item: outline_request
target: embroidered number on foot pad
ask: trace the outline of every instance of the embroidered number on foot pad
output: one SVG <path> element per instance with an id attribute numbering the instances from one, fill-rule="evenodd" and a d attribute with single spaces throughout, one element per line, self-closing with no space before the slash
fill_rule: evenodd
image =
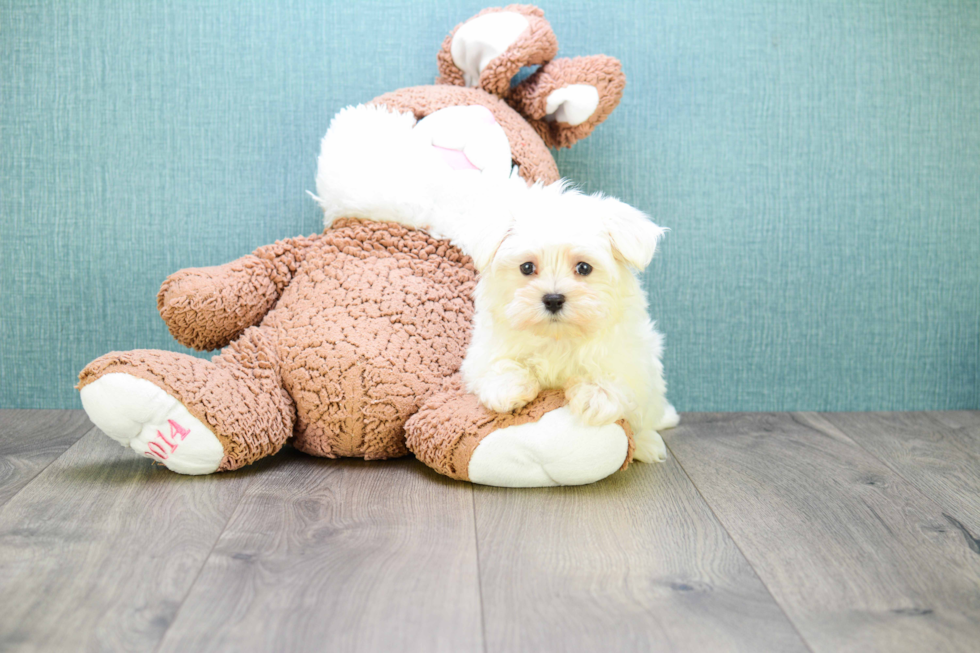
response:
<path id="1" fill-rule="evenodd" d="M 157 430 L 156 436 L 148 445 L 148 451 L 144 455 L 164 462 L 172 453 L 176 452 L 179 445 L 187 436 L 190 432 L 189 429 L 183 427 L 171 419 L 168 421 L 170 428 L 170 440 L 159 430 Z"/>

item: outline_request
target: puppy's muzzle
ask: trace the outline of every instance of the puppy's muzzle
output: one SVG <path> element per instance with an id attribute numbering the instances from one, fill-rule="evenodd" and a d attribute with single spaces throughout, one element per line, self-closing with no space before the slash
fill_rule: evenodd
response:
<path id="1" fill-rule="evenodd" d="M 560 311 L 565 301 L 565 296 L 562 294 L 548 294 L 543 296 L 542 300 L 546 310 L 553 314 L 554 314 Z"/>

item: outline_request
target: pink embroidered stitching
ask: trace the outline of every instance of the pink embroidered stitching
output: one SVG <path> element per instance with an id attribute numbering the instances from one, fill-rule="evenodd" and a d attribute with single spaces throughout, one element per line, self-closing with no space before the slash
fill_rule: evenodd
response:
<path id="1" fill-rule="evenodd" d="M 181 426 L 173 420 L 168 420 L 170 427 L 170 440 L 159 430 L 157 429 L 156 438 L 147 445 L 148 451 L 145 455 L 155 458 L 162 461 L 168 459 L 169 455 L 175 452 L 179 445 L 177 438 L 179 436 L 179 442 L 184 441 L 189 433 L 189 429 Z M 162 441 L 171 450 L 167 451 L 158 441 Z"/>

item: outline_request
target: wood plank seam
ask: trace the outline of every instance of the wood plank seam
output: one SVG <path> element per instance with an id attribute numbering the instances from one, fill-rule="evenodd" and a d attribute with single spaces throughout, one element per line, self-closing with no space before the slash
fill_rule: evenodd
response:
<path id="1" fill-rule="evenodd" d="M 966 539 L 968 545 L 975 553 L 980 554 L 980 539 L 970 532 L 966 526 L 956 518 L 949 514 L 944 509 L 943 517 L 961 532 Z M 927 420 L 944 429 L 949 429 L 951 426 L 943 422 L 930 412 L 928 411 L 924 413 Z M 949 513 L 955 513 L 956 509 L 950 508 Z M 980 386 L 978 386 L 978 392 L 980 392 Z"/>
<path id="2" fill-rule="evenodd" d="M 94 426 L 80 435 L 73 444 L 68 447 L 60 454 L 51 460 L 36 472 L 31 479 L 13 494 L 0 504 L 0 511 L 7 504 L 14 500 L 22 492 L 34 483 L 39 476 L 52 464 L 59 460 L 77 446 L 82 440 L 93 432 L 99 430 Z"/>
<path id="3" fill-rule="evenodd" d="M 932 650 L 944 642 L 952 650 L 974 650 L 963 643 L 976 640 L 977 623 L 969 613 L 975 608 L 976 551 L 962 548 L 961 531 L 950 529 L 940 504 L 850 437 L 825 416 L 808 413 L 736 414 L 712 413 L 687 421 L 690 439 L 682 428 L 669 442 L 690 455 L 685 461 L 703 486 L 703 495 L 712 496 L 726 528 L 741 549 L 751 552 L 750 565 L 765 572 L 764 583 L 773 595 L 786 600 L 779 604 L 788 615 L 794 615 L 796 629 L 807 633 L 807 645 L 816 650 L 868 650 L 873 642 L 889 642 L 890 650 Z M 782 545 L 798 547 L 781 552 L 759 527 L 759 522 L 789 518 Z M 828 548 L 815 544 L 810 529 L 816 525 L 830 526 Z M 923 621 L 894 621 L 894 616 L 929 616 Z M 826 589 L 822 599 L 804 590 L 807 586 Z M 812 500 L 814 488 L 827 490 L 827 496 Z M 860 527 L 863 518 L 873 529 L 864 533 Z M 822 553 L 846 554 L 829 561 Z M 816 485 L 807 489 L 799 482 L 808 479 Z M 855 575 L 840 576 L 850 565 Z M 790 464 L 771 466 L 780 460 Z M 851 645 L 862 641 L 864 649 Z"/>
<path id="4" fill-rule="evenodd" d="M 703 494 L 701 490 L 687 471 L 680 457 L 675 454 L 668 444 L 667 448 L 670 455 L 673 456 L 681 470 L 685 475 L 722 529 L 727 533 L 734 545 L 772 599 L 774 604 L 778 607 L 808 650 L 815 653 L 809 642 L 803 635 L 795 622 L 786 611 L 785 607 L 777 600 L 768 584 L 756 568 L 751 559 L 746 555 L 738 541 L 725 524 L 719 517 L 711 504 Z"/>
<path id="5" fill-rule="evenodd" d="M 281 463 L 252 479 L 190 592 L 156 652 L 198 650 L 358 650 L 482 651 L 478 592 L 473 527 L 465 528 L 465 519 L 473 519 L 472 500 L 465 500 L 470 487 L 436 475 L 410 458 L 384 462 L 320 459 L 289 449 Z"/>
<path id="6" fill-rule="evenodd" d="M 859 448 L 863 450 L 877 460 L 912 487 L 921 495 L 938 507 L 944 519 L 964 536 L 967 546 L 976 553 L 980 555 L 980 539 L 975 536 L 965 524 L 951 514 L 957 512 L 955 508 L 946 506 L 943 502 L 929 494 L 913 479 L 904 474 L 898 466 L 892 464 L 884 458 L 876 454 L 870 449 L 862 444 L 859 439 L 850 436 L 839 427 L 824 419 L 820 419 L 829 426 L 839 431 Z M 925 419 L 941 429 L 950 429 L 948 425 L 927 412 L 922 412 Z M 812 415 L 819 415 L 817 412 Z"/>
<path id="7" fill-rule="evenodd" d="M 188 586 L 178 608 L 175 612 L 171 621 L 161 635 L 153 651 L 155 653 L 160 649 L 171 629 L 178 619 L 187 599 L 195 587 L 201 575 L 212 555 L 226 529 L 240 509 L 242 502 L 253 482 L 254 476 L 250 476 L 242 490 L 234 509 L 230 511 L 225 523 L 220 531 L 214 539 L 207 555 L 202 560 L 193 580 Z"/>
<path id="8" fill-rule="evenodd" d="M 825 419 L 818 413 L 789 413 L 793 415 L 816 416 L 820 423 L 833 430 L 883 465 L 904 481 L 918 494 L 936 507 L 945 519 L 964 536 L 967 546 L 976 553 L 980 555 L 980 540 L 961 522 L 949 513 L 956 512 L 952 508 L 948 508 L 923 490 L 918 484 L 904 475 L 898 468 L 876 454 L 846 433 L 840 428 Z M 926 418 L 941 427 L 946 428 L 949 427 L 926 413 Z M 804 417 L 803 424 L 812 428 L 818 427 Z M 873 510 L 875 516 L 882 520 Z"/>
<path id="9" fill-rule="evenodd" d="M 474 538 L 474 543 L 477 569 L 476 572 L 478 595 L 480 599 L 480 615 L 481 629 L 482 649 L 484 653 L 488 653 L 487 647 L 488 643 L 486 632 L 485 599 L 483 592 L 482 573 L 480 558 L 479 537 L 477 518 L 476 500 L 475 493 L 471 484 L 469 491 L 471 499 L 471 507 L 473 514 Z"/>

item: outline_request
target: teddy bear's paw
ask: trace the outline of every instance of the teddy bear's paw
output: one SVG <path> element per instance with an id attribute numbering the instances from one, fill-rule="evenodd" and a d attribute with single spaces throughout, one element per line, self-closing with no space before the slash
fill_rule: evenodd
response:
<path id="1" fill-rule="evenodd" d="M 615 423 L 597 427 L 583 424 L 566 406 L 550 411 L 537 421 L 503 428 L 489 434 L 478 444 L 471 457 L 468 468 L 468 478 L 473 483 L 503 487 L 539 487 L 588 484 L 603 479 L 620 469 L 627 455 L 629 443 L 626 433 L 620 425 Z"/>
<path id="2" fill-rule="evenodd" d="M 642 462 L 652 463 L 653 462 L 664 462 L 667 458 L 667 451 L 666 446 L 662 438 L 658 432 L 653 430 L 635 434 L 635 445 L 634 458 Z"/>
<path id="3" fill-rule="evenodd" d="M 80 392 L 82 404 L 92 422 L 107 435 L 138 453 L 161 463 L 174 472 L 192 475 L 208 474 L 217 470 L 224 456 L 224 451 L 220 442 L 210 429 L 190 414 L 182 403 L 151 382 L 125 373 L 113 373 L 103 376 L 82 388 Z"/>

